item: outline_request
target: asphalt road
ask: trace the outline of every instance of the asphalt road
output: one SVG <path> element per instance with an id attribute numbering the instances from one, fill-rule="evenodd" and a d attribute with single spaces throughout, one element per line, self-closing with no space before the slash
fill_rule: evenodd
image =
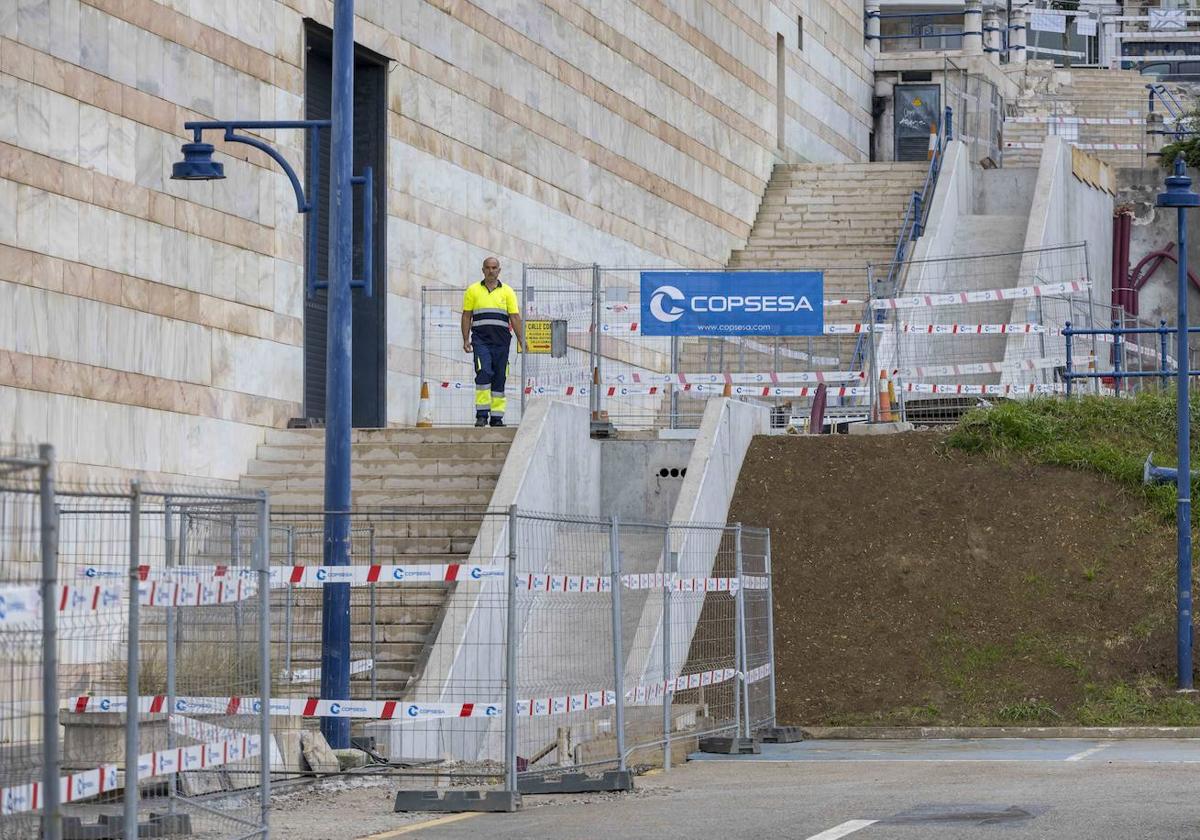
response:
<path id="1" fill-rule="evenodd" d="M 418 838 L 647 838 L 796 838 L 800 840 L 886 840 L 946 840 L 1052 838 L 1160 840 L 1200 836 L 1200 740 L 1152 740 L 1130 741 L 1012 739 L 977 741 L 813 741 L 795 745 L 764 745 L 762 755 L 731 758 L 701 756 L 684 767 L 638 779 L 638 788 L 633 794 L 581 796 L 569 798 L 527 797 L 525 809 L 515 814 L 446 817 L 396 830 Z M 400 833 L 375 834 L 381 839 Z"/>

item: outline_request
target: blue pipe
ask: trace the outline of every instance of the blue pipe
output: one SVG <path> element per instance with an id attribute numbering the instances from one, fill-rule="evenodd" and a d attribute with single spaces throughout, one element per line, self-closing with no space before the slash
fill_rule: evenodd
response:
<path id="1" fill-rule="evenodd" d="M 352 187 L 353 143 L 354 0 L 334 0 L 332 104 L 327 339 L 324 563 L 331 566 L 349 565 L 350 553 L 352 362 L 352 280 L 353 191 Z M 334 583 L 323 587 L 321 698 L 345 700 L 350 698 L 350 584 Z M 342 749 L 350 747 L 350 720 L 343 718 L 322 718 L 321 731 L 332 748 Z"/>
<path id="2" fill-rule="evenodd" d="M 1177 288 L 1177 351 L 1178 362 L 1177 383 L 1178 467 L 1176 480 L 1177 496 L 1177 669 L 1179 688 L 1186 690 L 1193 687 L 1192 638 L 1192 549 L 1191 526 L 1190 413 L 1189 373 L 1188 296 L 1186 208 L 1181 206 L 1177 208 L 1178 267 Z M 1183 168 L 1177 165 L 1177 171 Z"/>

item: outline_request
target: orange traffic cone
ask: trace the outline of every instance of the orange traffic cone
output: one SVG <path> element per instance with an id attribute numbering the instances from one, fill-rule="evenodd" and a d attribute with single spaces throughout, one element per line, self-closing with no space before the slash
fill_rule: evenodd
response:
<path id="1" fill-rule="evenodd" d="M 878 422 L 892 422 L 891 399 L 891 384 L 888 378 L 886 371 L 881 371 L 880 376 Z"/>
<path id="2" fill-rule="evenodd" d="M 732 392 L 731 383 L 728 379 L 724 385 L 722 395 L 724 397 L 732 397 Z"/>
<path id="3" fill-rule="evenodd" d="M 429 387 L 427 382 L 422 382 L 420 394 L 420 399 L 416 426 L 419 428 L 432 428 L 433 424 L 433 413 Z"/>

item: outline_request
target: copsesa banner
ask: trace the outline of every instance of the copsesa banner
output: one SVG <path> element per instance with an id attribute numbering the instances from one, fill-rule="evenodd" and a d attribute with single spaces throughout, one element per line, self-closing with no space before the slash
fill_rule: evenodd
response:
<path id="1" fill-rule="evenodd" d="M 749 335 L 758 336 L 784 336 L 819 335 L 823 333 L 823 273 L 818 271 L 796 272 L 642 272 L 641 277 L 641 333 L 652 336 L 691 335 L 714 337 Z"/>

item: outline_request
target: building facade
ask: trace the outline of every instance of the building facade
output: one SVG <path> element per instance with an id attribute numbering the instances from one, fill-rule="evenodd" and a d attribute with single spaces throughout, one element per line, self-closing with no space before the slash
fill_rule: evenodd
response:
<path id="1" fill-rule="evenodd" d="M 323 301 L 305 299 L 305 226 L 286 178 L 266 156 L 245 146 L 217 143 L 226 181 L 172 182 L 187 119 L 299 119 L 328 113 L 328 0 L 8 0 L 0 3 L 0 439 L 52 441 L 68 471 L 114 477 L 138 472 L 165 479 L 237 479 L 267 429 L 322 413 Z M 864 43 L 862 8 L 846 0 L 358 0 L 355 164 L 374 166 L 377 210 L 376 300 L 355 302 L 355 417 L 363 425 L 412 423 L 417 406 L 420 289 L 471 282 L 485 254 L 500 257 L 507 280 L 519 278 L 522 264 L 589 263 L 719 267 L 745 239 L 776 161 L 865 161 L 871 132 L 872 58 Z M 308 151 L 300 132 L 266 133 L 299 170 Z"/>

